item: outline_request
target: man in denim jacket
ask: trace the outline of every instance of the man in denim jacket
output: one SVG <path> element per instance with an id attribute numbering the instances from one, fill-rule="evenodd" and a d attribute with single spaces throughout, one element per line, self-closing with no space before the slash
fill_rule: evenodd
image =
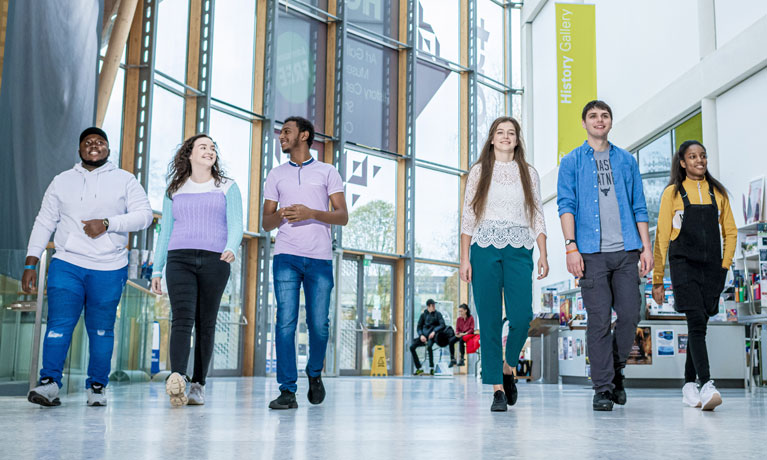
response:
<path id="1" fill-rule="evenodd" d="M 587 141 L 562 158 L 558 176 L 557 201 L 566 247 L 568 271 L 580 280 L 583 299 L 588 315 L 587 342 L 594 391 L 593 410 L 611 411 L 614 403 L 625 404 L 626 394 L 623 385 L 623 369 L 632 346 L 640 313 L 640 276 L 645 276 L 653 267 L 653 257 L 648 228 L 648 217 L 641 179 L 636 161 L 630 153 L 608 142 L 607 138 L 612 125 L 612 111 L 605 102 L 596 100 L 588 103 L 582 111 L 582 124 L 588 135 Z M 615 329 L 611 332 L 611 318 L 613 308 L 617 314 Z"/>

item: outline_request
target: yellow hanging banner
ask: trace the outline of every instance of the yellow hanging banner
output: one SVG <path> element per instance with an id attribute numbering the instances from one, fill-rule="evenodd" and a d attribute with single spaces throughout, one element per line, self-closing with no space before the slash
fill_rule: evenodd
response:
<path id="1" fill-rule="evenodd" d="M 557 165 L 561 158 L 573 149 L 583 143 L 585 136 L 581 121 L 581 110 L 586 103 L 597 98 L 596 61 L 595 6 L 586 4 L 555 4 L 557 60 L 557 98 L 558 120 L 558 148 Z"/>

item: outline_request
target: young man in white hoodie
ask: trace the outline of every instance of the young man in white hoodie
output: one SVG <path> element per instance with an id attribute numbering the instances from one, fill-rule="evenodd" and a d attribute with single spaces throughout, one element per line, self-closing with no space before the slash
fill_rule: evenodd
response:
<path id="1" fill-rule="evenodd" d="M 47 281 L 48 309 L 47 329 L 43 346 L 43 359 L 39 385 L 28 393 L 28 401 L 44 406 L 57 406 L 61 403 L 58 396 L 65 361 L 74 329 L 84 307 L 86 328 L 89 337 L 90 353 L 86 386 L 89 406 L 106 406 L 106 392 L 114 343 L 114 326 L 116 311 L 127 277 L 128 251 L 128 233 L 145 229 L 152 223 L 153 215 L 146 193 L 134 176 L 107 161 L 110 152 L 106 133 L 95 126 L 81 132 L 79 148 L 80 161 L 71 169 L 56 176 L 47 189 L 30 235 L 21 288 L 30 293 L 35 287 L 37 262 L 54 232 L 55 253 L 50 264 Z"/>

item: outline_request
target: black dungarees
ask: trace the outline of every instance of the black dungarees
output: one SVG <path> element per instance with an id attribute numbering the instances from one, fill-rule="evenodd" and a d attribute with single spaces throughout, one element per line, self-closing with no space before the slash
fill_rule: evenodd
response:
<path id="1" fill-rule="evenodd" d="M 692 205 L 683 186 L 679 186 L 684 205 L 684 213 L 681 229 L 677 238 L 670 243 L 669 258 L 671 278 L 675 299 L 674 309 L 681 312 L 699 309 L 704 309 L 709 316 L 717 315 L 719 297 L 723 289 L 728 269 L 722 268 L 722 258 L 718 208 L 713 191 L 709 184 L 710 204 Z"/>

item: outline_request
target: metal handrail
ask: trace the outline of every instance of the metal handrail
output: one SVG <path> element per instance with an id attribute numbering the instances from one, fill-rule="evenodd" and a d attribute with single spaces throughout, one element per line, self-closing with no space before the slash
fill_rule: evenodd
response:
<path id="1" fill-rule="evenodd" d="M 36 387 L 38 370 L 42 321 L 42 312 L 45 294 L 45 289 L 47 266 L 47 260 L 48 256 L 47 251 L 44 250 L 39 261 L 40 268 L 38 273 L 37 288 L 37 294 L 35 316 L 34 337 L 32 347 L 30 363 L 29 386 L 30 390 Z"/>

